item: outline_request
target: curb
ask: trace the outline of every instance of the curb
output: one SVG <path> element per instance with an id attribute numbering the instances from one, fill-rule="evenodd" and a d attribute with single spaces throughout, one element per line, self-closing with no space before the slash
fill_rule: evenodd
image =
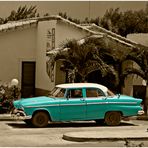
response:
<path id="1" fill-rule="evenodd" d="M 144 121 L 148 120 L 148 116 L 139 116 L 135 119 L 140 120 L 146 120 Z"/>
<path id="2" fill-rule="evenodd" d="M 133 116 L 128 118 L 130 119 L 128 120 L 146 120 L 144 121 L 148 120 L 148 116 Z"/>
<path id="3" fill-rule="evenodd" d="M 12 118 L 10 114 L 0 114 L 0 121 L 13 121 L 16 120 Z"/>
<path id="4" fill-rule="evenodd" d="M 62 138 L 65 140 L 77 142 L 87 142 L 92 141 L 90 142 L 103 141 L 119 141 L 134 140 L 148 140 L 148 137 L 104 137 L 106 138 L 102 137 L 96 138 L 97 137 L 91 138 L 93 137 L 89 138 L 91 137 L 76 137 L 64 134 Z"/>

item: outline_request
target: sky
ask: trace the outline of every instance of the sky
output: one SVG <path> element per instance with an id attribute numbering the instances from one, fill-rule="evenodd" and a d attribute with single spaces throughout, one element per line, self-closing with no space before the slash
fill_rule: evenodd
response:
<path id="1" fill-rule="evenodd" d="M 110 8 L 120 8 L 120 11 L 135 10 L 145 9 L 146 4 L 148 1 L 95 1 L 89 0 L 91 1 L 0 1 L 0 17 L 4 18 L 5 17 L 9 16 L 9 15 L 12 10 L 16 10 L 19 6 L 23 6 L 25 5 L 29 6 L 33 5 L 32 6 L 36 5 L 37 6 L 37 10 L 40 14 L 40 16 L 43 16 L 43 14 L 48 13 L 52 15 L 55 15 L 59 13 L 60 12 L 66 12 L 68 16 L 79 19 L 83 20 L 87 17 L 94 18 L 103 16 L 106 10 Z"/>

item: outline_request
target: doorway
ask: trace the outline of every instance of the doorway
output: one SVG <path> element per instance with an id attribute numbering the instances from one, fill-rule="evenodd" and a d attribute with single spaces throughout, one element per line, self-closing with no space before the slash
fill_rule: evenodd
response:
<path id="1" fill-rule="evenodd" d="M 26 61 L 24 62 L 23 60 L 22 65 L 22 81 L 21 85 L 22 83 L 21 88 L 21 96 L 25 98 L 30 97 L 35 95 L 35 67 L 36 63 L 31 61 Z"/>
<path id="2" fill-rule="evenodd" d="M 146 86 L 140 85 L 133 85 L 133 97 L 142 99 L 144 101 L 145 100 L 146 90 Z"/>

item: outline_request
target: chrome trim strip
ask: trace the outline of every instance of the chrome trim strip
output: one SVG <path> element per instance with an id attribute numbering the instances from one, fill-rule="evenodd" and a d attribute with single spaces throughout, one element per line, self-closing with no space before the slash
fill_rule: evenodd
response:
<path id="1" fill-rule="evenodd" d="M 61 106 L 58 104 L 50 104 L 52 105 L 47 105 L 35 106 L 27 106 L 24 108 L 31 108 L 35 107 L 39 108 L 42 107 L 55 106 Z"/>
<path id="2" fill-rule="evenodd" d="M 93 104 L 92 105 L 105 104 L 138 104 L 135 102 L 99 102 L 97 103 L 87 103 L 87 105 Z"/>
<path id="3" fill-rule="evenodd" d="M 85 105 L 87 104 L 85 103 L 81 104 L 58 104 L 52 105 L 48 105 L 34 106 L 26 106 L 26 108 L 31 108 L 35 107 L 39 108 L 53 106 L 78 106 L 76 105 L 80 106 Z"/>
<path id="4" fill-rule="evenodd" d="M 62 104 L 59 106 L 79 106 L 86 105 L 86 103 L 81 103 L 83 104 Z"/>
<path id="5" fill-rule="evenodd" d="M 90 103 L 87 103 L 87 105 L 93 105 L 106 104 L 110 104 L 107 102 L 102 102 L 94 103 L 96 102 L 92 103 L 94 102 Z"/>
<path id="6" fill-rule="evenodd" d="M 129 105 L 133 104 L 137 104 L 137 102 L 96 102 L 98 103 L 94 102 L 90 103 L 84 102 L 85 103 L 71 104 L 54 104 L 48 105 L 34 106 L 26 106 L 26 108 L 33 108 L 34 107 L 39 108 L 53 106 L 60 106 L 58 107 L 63 106 L 78 106 L 91 105 L 97 105 L 110 104 L 123 104 L 121 105 L 125 104 L 129 104 Z"/>

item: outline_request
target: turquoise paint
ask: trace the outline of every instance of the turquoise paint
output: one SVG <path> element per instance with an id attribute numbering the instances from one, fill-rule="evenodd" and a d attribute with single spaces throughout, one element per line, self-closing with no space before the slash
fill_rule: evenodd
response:
<path id="1" fill-rule="evenodd" d="M 64 101 L 64 99 L 60 101 L 60 120 L 64 121 L 73 120 L 85 120 L 86 118 L 86 101 L 82 99 L 78 98 L 74 98 L 76 99 L 65 99 Z"/>
<path id="2" fill-rule="evenodd" d="M 13 102 L 15 108 L 19 109 L 23 109 L 27 116 L 32 116 L 35 111 L 39 111 L 41 110 L 48 111 L 51 117 L 52 121 L 60 121 L 81 120 L 88 120 L 103 119 L 105 115 L 106 112 L 111 111 L 118 111 L 122 112 L 123 116 L 136 116 L 139 110 L 142 110 L 142 108 L 139 104 L 143 101 L 141 99 L 137 99 L 129 96 L 121 95 L 120 97 L 116 96 L 112 97 L 106 97 L 90 98 L 86 98 L 86 91 L 84 87 L 82 90 L 83 94 L 83 98 L 72 98 L 74 99 L 66 98 L 52 98 L 43 96 L 39 97 L 24 99 L 18 100 Z M 64 96 L 66 97 L 66 93 Z"/>

